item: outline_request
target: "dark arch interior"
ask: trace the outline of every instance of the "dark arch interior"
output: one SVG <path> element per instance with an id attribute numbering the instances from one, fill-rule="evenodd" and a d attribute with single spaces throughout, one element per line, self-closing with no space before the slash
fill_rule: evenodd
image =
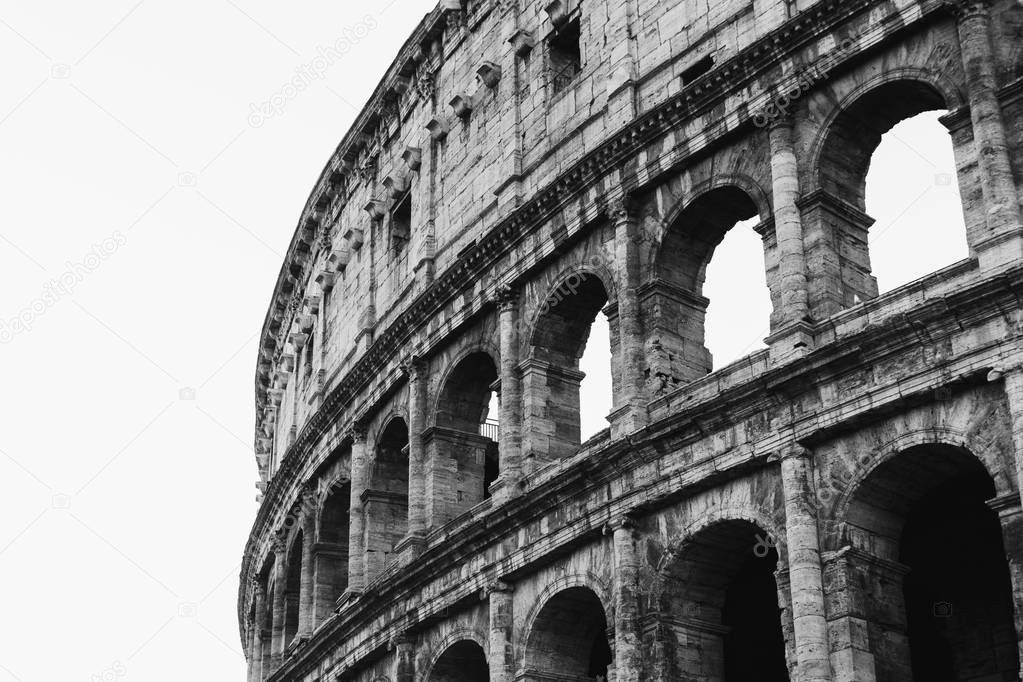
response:
<path id="1" fill-rule="evenodd" d="M 297 634 L 299 623 L 300 593 L 302 570 L 303 536 L 300 530 L 295 537 L 287 556 L 287 566 L 285 590 L 285 646 L 289 645 Z"/>
<path id="2" fill-rule="evenodd" d="M 319 548 L 315 560 L 315 582 L 317 586 L 316 603 L 316 618 L 317 624 L 332 613 L 334 604 L 346 589 L 348 582 L 351 491 L 350 481 L 338 481 L 331 488 L 322 505 L 319 527 Z"/>
<path id="3" fill-rule="evenodd" d="M 489 682 L 489 669 L 483 648 L 476 642 L 469 640 L 462 640 L 448 647 L 434 665 L 429 678 L 430 682 Z"/>
<path id="4" fill-rule="evenodd" d="M 395 418 L 390 421 L 377 440 L 371 486 L 374 490 L 391 492 L 405 495 L 407 502 L 408 488 L 408 429 L 403 419 Z"/>
<path id="5" fill-rule="evenodd" d="M 881 137 L 901 121 L 927 111 L 947 109 L 947 104 L 941 94 L 928 84 L 911 80 L 901 80 L 882 85 L 868 92 L 840 112 L 830 127 L 823 146 L 819 166 L 821 188 L 865 212 L 865 184 L 871 158 L 881 141 Z"/>
<path id="6" fill-rule="evenodd" d="M 789 682 L 775 573 L 778 555 L 768 534 L 749 522 L 726 520 L 702 531 L 684 545 L 666 572 L 660 612 L 671 617 L 668 627 L 674 631 L 678 645 L 673 665 L 678 678 L 700 682 L 723 680 L 756 680 L 760 682 Z M 697 661 L 685 655 L 683 651 L 698 645 L 702 653 Z"/>
<path id="7" fill-rule="evenodd" d="M 850 508 L 852 541 L 904 566 L 905 574 L 895 598 L 888 601 L 900 605 L 893 614 L 875 613 L 872 626 L 880 637 L 884 616 L 908 636 L 908 649 L 878 663 L 880 674 L 899 669 L 911 669 L 915 682 L 954 682 L 978 679 L 1013 680 L 1020 671 L 1013 615 L 1013 596 L 999 517 L 985 502 L 995 496 L 994 482 L 977 459 L 961 450 L 945 446 L 915 446 L 878 467 L 862 484 Z"/>
<path id="8" fill-rule="evenodd" d="M 612 660 L 611 649 L 607 634 L 608 626 L 605 612 L 600 600 L 592 590 L 584 587 L 573 587 L 558 593 L 544 605 L 537 617 L 527 642 L 526 661 L 527 668 L 540 673 L 554 673 L 592 678 L 603 676 L 606 680 L 608 667 Z"/>

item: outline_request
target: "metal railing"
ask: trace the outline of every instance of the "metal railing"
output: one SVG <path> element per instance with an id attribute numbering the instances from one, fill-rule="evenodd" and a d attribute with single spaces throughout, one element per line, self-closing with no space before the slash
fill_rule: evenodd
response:
<path id="1" fill-rule="evenodd" d="M 498 442 L 499 440 L 499 421 L 488 419 L 480 425 L 479 435 L 488 438 L 493 441 Z"/>

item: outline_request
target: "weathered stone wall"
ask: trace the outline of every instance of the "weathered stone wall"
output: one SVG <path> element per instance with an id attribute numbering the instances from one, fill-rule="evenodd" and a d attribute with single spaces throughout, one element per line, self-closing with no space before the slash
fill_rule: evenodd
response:
<path id="1" fill-rule="evenodd" d="M 265 324 L 257 376 L 257 454 L 264 497 L 243 561 L 238 615 L 252 680 L 679 680 L 764 679 L 837 680 L 1015 679 L 1023 619 L 1023 347 L 1023 273 L 1020 6 L 1008 0 L 978 2 L 561 0 L 554 3 L 445 0 L 418 28 L 329 164 L 304 211 Z M 867 166 L 881 134 L 906 117 L 946 109 L 971 258 L 879 298 L 871 272 L 863 188 Z M 767 349 L 714 372 L 703 336 L 705 267 L 727 229 L 757 215 L 773 309 Z M 580 444 L 578 360 L 594 317 L 610 321 L 613 400 L 610 429 Z M 491 390 L 500 397 L 499 425 L 482 424 Z M 943 524 L 951 528 L 948 557 L 934 552 Z"/>

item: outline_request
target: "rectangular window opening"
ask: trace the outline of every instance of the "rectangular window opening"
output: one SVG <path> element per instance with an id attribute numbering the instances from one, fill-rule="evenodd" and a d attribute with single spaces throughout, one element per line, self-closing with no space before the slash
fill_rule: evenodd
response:
<path id="1" fill-rule="evenodd" d="M 412 214 L 411 191 L 409 191 L 396 203 L 391 213 L 391 232 L 392 242 L 396 248 L 400 248 L 410 239 L 411 233 Z"/>
<path id="2" fill-rule="evenodd" d="M 580 18 L 578 17 L 565 24 L 554 32 L 549 39 L 549 50 L 553 88 L 554 92 L 559 92 L 567 88 L 582 69 L 581 38 L 581 27 Z"/>
<path id="3" fill-rule="evenodd" d="M 711 70 L 714 65 L 714 60 L 713 56 L 707 56 L 697 62 L 692 66 L 682 72 L 681 76 L 682 80 L 682 85 L 686 86 L 699 78 Z"/>

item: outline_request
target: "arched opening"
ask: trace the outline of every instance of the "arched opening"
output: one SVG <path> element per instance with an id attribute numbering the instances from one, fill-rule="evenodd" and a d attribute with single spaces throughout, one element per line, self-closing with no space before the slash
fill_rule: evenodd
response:
<path id="1" fill-rule="evenodd" d="M 644 299 L 644 314 L 648 322 L 648 355 L 651 365 L 649 379 L 653 393 L 662 393 L 694 380 L 755 350 L 769 333 L 772 301 L 767 285 L 762 238 L 752 229 L 759 221 L 757 205 L 747 192 L 737 186 L 723 186 L 700 195 L 685 207 L 667 230 L 657 253 L 653 280 Z"/>
<path id="2" fill-rule="evenodd" d="M 383 569 L 398 542 L 408 533 L 409 482 L 409 437 L 407 425 L 403 419 L 396 417 L 389 421 L 376 440 L 374 460 L 368 488 L 362 495 L 365 521 L 365 546 L 367 575 L 373 576 Z"/>
<path id="3" fill-rule="evenodd" d="M 612 412 L 614 389 L 611 373 L 612 353 L 612 344 L 609 322 L 606 315 L 597 314 L 594 319 L 578 366 L 584 376 L 580 384 L 580 441 L 584 442 L 608 427 L 607 416 Z"/>
<path id="4" fill-rule="evenodd" d="M 867 632 L 877 678 L 921 682 L 956 682 L 960 680 L 1017 679 L 1019 660 L 1012 588 L 999 517 L 986 503 L 996 494 L 993 481 L 981 463 L 966 451 L 941 444 L 912 447 L 877 467 L 856 490 L 849 507 L 845 538 L 852 548 L 843 559 L 848 593 L 838 603 L 859 599 L 866 607 Z"/>
<path id="5" fill-rule="evenodd" d="M 315 586 L 313 624 L 314 628 L 329 617 L 333 612 L 337 601 L 344 592 L 348 584 L 350 508 L 351 487 L 350 481 L 337 481 L 331 487 L 322 504 L 319 521 L 319 541 L 315 548 Z"/>
<path id="6" fill-rule="evenodd" d="M 267 571 L 262 579 L 266 587 L 263 610 L 259 624 L 261 637 L 260 666 L 261 673 L 265 674 L 269 672 L 271 667 L 273 644 L 273 620 L 275 588 L 275 581 L 271 572 Z"/>
<path id="7" fill-rule="evenodd" d="M 491 413 L 491 405 L 496 393 L 494 387 L 498 379 L 497 365 L 489 354 L 481 351 L 468 354 L 451 370 L 444 383 L 437 402 L 436 427 L 426 437 L 427 470 L 430 476 L 431 488 L 436 491 L 452 491 L 445 499 L 433 499 L 427 504 L 434 506 L 434 514 L 428 514 L 434 525 L 442 523 L 458 513 L 490 497 L 490 486 L 496 481 L 499 474 L 498 426 Z"/>
<path id="8" fill-rule="evenodd" d="M 966 254 L 962 206 L 954 189 L 958 187 L 952 141 L 947 132 L 938 130 L 938 115 L 949 108 L 944 96 L 930 84 L 908 78 L 881 84 L 842 109 L 830 124 L 822 144 L 817 167 L 819 191 L 813 193 L 803 207 L 804 232 L 822 236 L 808 243 L 807 262 L 825 265 L 808 271 L 812 317 L 819 320 L 853 304 L 878 296 L 878 283 L 872 264 L 882 265 L 887 290 L 899 285 L 953 261 Z M 867 213 L 868 173 L 871 181 L 871 209 L 880 211 L 872 216 Z M 955 145 L 973 144 L 964 138 Z M 895 127 L 906 120 L 906 126 Z"/>
<path id="9" fill-rule="evenodd" d="M 428 678 L 429 682 L 489 682 L 489 669 L 484 649 L 477 642 L 470 640 L 461 640 L 447 648 L 434 665 Z"/>
<path id="10" fill-rule="evenodd" d="M 662 571 L 663 589 L 660 598 L 661 625 L 673 636 L 668 643 L 669 657 L 663 664 L 672 671 L 672 678 L 703 682 L 723 680 L 757 680 L 761 682 L 789 682 L 776 576 L 778 556 L 768 533 L 747 521 L 724 521 L 708 527 L 686 542 L 677 555 Z M 700 650 L 700 656 L 695 658 L 685 653 Z"/>
<path id="11" fill-rule="evenodd" d="M 526 680 L 566 679 L 586 679 L 607 678 L 612 659 L 606 614 L 599 597 L 590 589 L 583 587 L 572 587 L 557 593 L 540 609 L 527 639 L 525 656 Z"/>
<path id="12" fill-rule="evenodd" d="M 880 143 L 872 155 L 866 181 L 865 211 L 877 221 L 867 232 L 872 273 L 877 281 L 878 293 L 882 294 L 969 257 L 962 203 L 958 190 L 957 171 L 952 140 L 947 129 L 938 121 L 944 110 L 919 114 L 900 122 L 882 135 Z"/>
<path id="13" fill-rule="evenodd" d="M 581 386 L 587 375 L 580 369 L 580 361 L 592 343 L 592 352 L 603 354 L 606 365 L 606 376 L 610 375 L 610 357 L 591 336 L 597 319 L 608 300 L 607 289 L 597 276 L 586 273 L 573 273 L 552 292 L 540 311 L 530 341 L 530 356 L 523 375 L 523 392 L 525 407 L 523 437 L 526 455 L 542 460 L 567 457 L 577 452 L 582 440 Z M 587 391 L 611 393 L 609 380 L 595 377 L 594 383 L 603 385 L 591 387 L 587 381 Z M 610 343 L 606 334 L 604 343 Z"/>
<path id="14" fill-rule="evenodd" d="M 302 564 L 303 544 L 303 535 L 300 530 L 296 535 L 287 556 L 285 595 L 284 644 L 286 649 L 292 643 L 299 630 L 301 583 L 303 568 Z"/>

